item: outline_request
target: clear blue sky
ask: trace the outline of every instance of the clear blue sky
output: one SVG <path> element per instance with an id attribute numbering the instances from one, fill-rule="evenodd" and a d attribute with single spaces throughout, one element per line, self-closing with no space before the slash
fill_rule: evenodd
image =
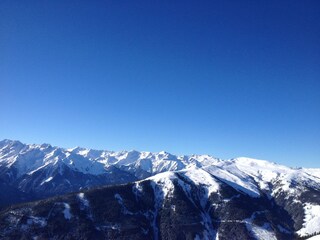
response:
<path id="1" fill-rule="evenodd" d="M 245 156 L 269 160 L 292 166 L 320 167 L 320 4 L 319 0 L 267 1 L 254 0 L 246 1 L 138 1 L 109 1 L 53 0 L 25 1 L 3 0 L 0 4 L 0 138 L 17 139 L 27 143 L 39 143 L 46 142 L 63 147 L 84 146 L 98 149 L 159 151 L 164 150 L 177 154 L 209 154 L 222 158 Z"/>

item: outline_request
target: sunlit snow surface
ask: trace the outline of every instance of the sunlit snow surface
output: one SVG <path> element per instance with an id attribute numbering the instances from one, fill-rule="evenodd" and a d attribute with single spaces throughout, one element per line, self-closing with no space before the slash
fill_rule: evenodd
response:
<path id="1" fill-rule="evenodd" d="M 54 178 L 52 177 L 50 177 L 48 178 L 41 183 L 40 185 L 42 185 L 49 182 Z"/>
<path id="2" fill-rule="evenodd" d="M 193 168 L 194 169 L 189 169 L 186 171 L 180 171 L 193 182 L 197 185 L 204 185 L 208 190 L 208 191 L 207 195 L 210 196 L 212 192 L 216 192 L 220 189 L 219 184 L 212 175 L 205 171 L 201 169 Z"/>
<path id="3" fill-rule="evenodd" d="M 293 183 L 302 183 L 307 186 L 320 188 L 320 169 L 295 169 L 266 161 L 241 157 L 228 160 L 223 160 L 207 155 L 176 156 L 163 151 L 158 153 L 131 151 L 124 151 L 118 152 L 80 148 L 66 149 L 52 146 L 48 144 L 24 144 L 18 141 L 4 140 L 0 142 L 0 166 L 8 168 L 13 167 L 17 170 L 17 176 L 21 176 L 25 173 L 31 175 L 43 169 L 50 173 L 54 169 L 59 169 L 62 175 L 61 169 L 66 166 L 73 170 L 87 174 L 99 175 L 105 173 L 108 166 L 126 167 L 132 171 L 139 170 L 145 171 L 151 175 L 169 171 L 176 171 L 197 169 L 201 169 L 230 185 L 239 191 L 243 192 L 253 197 L 260 197 L 260 190 L 266 191 L 272 196 L 276 195 L 281 191 L 285 191 L 289 194 L 294 194 L 298 191 L 304 190 L 291 187 Z M 217 185 L 214 184 L 212 178 L 203 177 L 199 181 L 211 187 L 209 191 L 216 191 Z M 49 175 L 40 182 L 43 184 L 50 182 L 52 176 Z M 270 183 L 277 186 L 270 190 Z M 202 182 L 209 178 L 210 183 Z M 191 180 L 198 181 L 190 175 Z M 199 175 L 206 175 L 204 172 Z M 198 174 L 195 170 L 193 174 Z M 195 177 L 199 180 L 199 176 Z"/>
<path id="4" fill-rule="evenodd" d="M 169 196 L 173 193 L 174 187 L 172 180 L 176 178 L 176 176 L 174 172 L 163 172 L 165 173 L 161 173 L 154 176 L 146 179 L 146 180 L 150 180 L 157 184 L 152 186 L 155 188 L 156 187 L 157 189 L 155 190 L 157 194 L 155 195 L 159 198 L 163 199 Z"/>
<path id="5" fill-rule="evenodd" d="M 279 192 L 284 191 L 289 195 L 294 195 L 298 192 L 304 191 L 295 183 L 299 183 L 310 187 L 320 189 L 320 169 L 294 169 L 267 161 L 247 158 L 242 157 L 228 160 L 223 160 L 207 155 L 176 156 L 163 151 L 158 153 L 131 151 L 124 151 L 118 152 L 80 148 L 65 149 L 45 144 L 38 145 L 34 144 L 23 144 L 18 141 L 5 140 L 0 142 L 0 165 L 7 168 L 14 167 L 17 171 L 17 176 L 21 176 L 25 174 L 33 175 L 40 170 L 48 172 L 47 177 L 41 180 L 41 185 L 50 182 L 52 178 L 49 173 L 58 168 L 61 174 L 63 174 L 62 168 L 66 166 L 73 170 L 87 174 L 99 175 L 105 173 L 108 166 L 125 167 L 133 171 L 142 170 L 151 175 L 155 175 L 163 172 L 188 170 L 187 177 L 197 184 L 204 184 L 209 186 L 209 193 L 218 189 L 218 185 L 215 184 L 216 180 L 222 181 L 236 189 L 253 197 L 260 197 L 261 190 L 272 196 L 279 194 Z M 205 171 L 200 172 L 196 169 L 201 169 Z M 209 176 L 207 175 L 213 175 L 215 179 Z M 292 188 L 293 184 L 298 186 Z"/>
<path id="6" fill-rule="evenodd" d="M 188 181 L 203 188 L 203 207 L 207 198 L 213 193 L 219 193 L 222 183 L 231 186 L 239 192 L 257 198 L 264 194 L 271 198 L 276 197 L 284 193 L 286 199 L 292 196 L 295 202 L 302 202 L 298 199 L 307 188 L 320 190 L 320 169 L 291 168 L 267 161 L 241 157 L 227 160 L 223 160 L 207 155 L 176 156 L 163 151 L 158 153 L 133 151 L 122 151 L 118 152 L 81 148 L 65 149 L 45 144 L 24 144 L 18 141 L 5 140 L 0 142 L 0 166 L 4 169 L 15 169 L 7 174 L 9 178 L 26 175 L 31 176 L 40 172 L 37 185 L 48 186 L 54 182 L 56 177 L 49 174 L 56 170 L 63 176 L 63 168 L 67 167 L 74 171 L 86 174 L 98 175 L 106 173 L 106 169 L 111 166 L 123 169 L 129 169 L 133 172 L 144 171 L 153 185 L 156 196 L 162 200 L 171 196 L 174 192 L 174 186 L 173 181 L 177 181 L 187 196 L 191 194 Z M 304 206 L 304 222 L 302 228 L 297 232 L 301 236 L 306 236 L 320 230 L 320 207 L 307 202 Z M 270 233 L 267 229 L 250 224 L 251 231 L 263 237 Z M 78 197 L 85 209 L 89 207 L 89 202 L 81 192 Z M 138 199 L 142 186 L 138 181 L 132 189 Z M 63 213 L 66 219 L 71 219 L 70 205 L 65 205 Z M 121 196 L 115 196 L 119 204 L 122 204 Z M 177 175 L 184 177 L 187 181 L 181 181 Z"/>
<path id="7" fill-rule="evenodd" d="M 268 229 L 268 226 L 266 225 L 262 226 L 258 226 L 253 224 L 246 224 L 247 228 L 252 235 L 253 237 L 254 235 L 255 239 L 262 240 L 277 240 L 276 236 L 275 235 L 272 231 L 273 230 Z"/>
<path id="8" fill-rule="evenodd" d="M 318 205 L 314 205 L 309 203 L 305 203 L 307 204 L 304 204 L 304 210 L 305 214 L 303 226 L 297 233 L 301 236 L 304 236 L 312 234 L 320 231 L 320 206 Z"/>
<path id="9" fill-rule="evenodd" d="M 316 235 L 318 236 L 314 236 L 307 239 L 308 240 L 320 240 L 320 235 Z"/>
<path id="10" fill-rule="evenodd" d="M 83 205 L 85 207 L 89 207 L 90 206 L 89 202 L 85 197 L 84 193 L 80 193 L 79 192 L 78 197 Z"/>

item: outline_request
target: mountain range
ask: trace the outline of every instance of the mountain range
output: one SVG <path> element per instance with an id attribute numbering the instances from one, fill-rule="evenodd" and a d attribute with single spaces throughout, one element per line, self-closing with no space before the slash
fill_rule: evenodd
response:
<path id="1" fill-rule="evenodd" d="M 66 149 L 45 144 L 24 144 L 18 141 L 4 140 L 0 142 L 0 224 L 0 239 L 309 239 L 316 239 L 320 231 L 320 169 L 292 168 L 266 161 L 241 157 L 225 160 L 206 155 L 177 156 L 163 151 L 157 153 L 133 151 L 116 152 L 81 148 Z"/>

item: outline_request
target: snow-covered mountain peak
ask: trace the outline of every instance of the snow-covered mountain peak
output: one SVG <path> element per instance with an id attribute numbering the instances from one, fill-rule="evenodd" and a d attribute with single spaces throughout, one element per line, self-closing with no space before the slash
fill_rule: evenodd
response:
<path id="1" fill-rule="evenodd" d="M 164 179 L 168 179 L 172 180 L 176 178 L 177 177 L 175 172 L 170 171 L 166 172 L 160 173 L 145 179 L 146 180 L 142 180 L 142 181 L 149 180 L 156 182 L 160 182 L 164 180 Z"/>
<path id="2" fill-rule="evenodd" d="M 163 150 L 157 153 L 160 155 L 169 155 L 171 154 Z"/>
<path id="3" fill-rule="evenodd" d="M 189 155 L 177 156 L 164 151 L 158 152 L 123 151 L 117 152 L 77 147 L 70 149 L 61 148 L 47 144 L 24 144 L 18 141 L 4 140 L 0 142 L 0 184 L 5 190 L 14 188 L 14 197 L 18 193 L 23 197 L 37 194 L 32 200 L 98 186 L 134 182 L 132 191 L 137 199 L 143 194 L 153 194 L 155 201 L 153 209 L 169 208 L 168 210 L 176 213 L 180 211 L 180 200 L 188 200 L 191 208 L 201 210 L 200 220 L 209 230 L 210 222 L 210 214 L 214 214 L 220 209 L 221 216 L 214 221 L 235 221 L 229 223 L 246 224 L 252 229 L 251 220 L 263 212 L 258 209 L 262 206 L 270 212 L 277 208 L 276 216 L 290 212 L 295 222 L 295 226 L 286 226 L 286 221 L 282 222 L 286 227 L 303 236 L 314 233 L 320 226 L 317 216 L 320 204 L 320 169 L 292 168 L 267 161 L 243 157 L 225 160 L 208 155 Z M 116 200 L 122 207 L 122 212 L 130 214 L 129 210 L 124 207 L 126 194 L 122 193 L 116 194 Z M 257 212 L 251 212 L 251 206 L 247 206 L 247 201 L 257 205 Z M 235 213 L 233 208 L 240 205 L 244 208 L 244 212 Z M 155 212 L 152 218 L 154 220 L 159 212 Z M 230 222 L 216 222 L 223 225 Z M 229 208 L 225 208 L 229 203 L 233 213 Z M 165 205 L 172 200 L 174 204 Z M 233 220 L 233 216 L 239 217 Z M 285 231 L 283 227 L 279 231 Z M 264 221 L 269 221 L 267 217 Z M 312 222 L 312 227 L 308 222 Z"/>
<path id="4" fill-rule="evenodd" d="M 240 191 L 245 192 L 254 196 L 260 196 L 262 191 L 266 191 L 272 194 L 277 194 L 281 189 L 292 193 L 291 186 L 295 183 L 297 187 L 300 182 L 313 187 L 318 187 L 318 183 L 320 178 L 320 169 L 295 169 L 263 160 L 241 157 L 228 160 L 222 160 L 209 155 L 201 155 L 177 156 L 164 151 L 156 153 L 148 152 L 141 152 L 133 150 L 117 152 L 101 150 L 96 150 L 78 147 L 70 149 L 66 149 L 52 146 L 48 144 L 43 144 L 39 145 L 33 144 L 24 144 L 18 141 L 6 140 L 0 141 L 0 168 L 13 169 L 17 176 L 21 176 L 24 174 L 34 174 L 45 169 L 50 173 L 55 169 L 57 165 L 66 167 L 74 171 L 84 174 L 89 174 L 97 176 L 106 173 L 108 168 L 113 167 L 132 174 L 139 179 L 158 174 L 157 173 L 186 171 L 190 173 L 194 172 L 197 176 L 202 175 L 212 179 L 211 175 L 232 186 Z M 205 182 L 205 177 L 201 181 Z"/>
<path id="5" fill-rule="evenodd" d="M 83 148 L 79 146 L 77 146 L 75 147 L 66 149 L 67 151 L 72 152 L 79 153 L 81 151 L 86 150 L 86 148 Z"/>

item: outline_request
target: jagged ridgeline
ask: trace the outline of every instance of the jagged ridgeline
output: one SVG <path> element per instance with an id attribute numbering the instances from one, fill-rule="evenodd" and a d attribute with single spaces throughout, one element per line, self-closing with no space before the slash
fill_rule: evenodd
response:
<path id="1" fill-rule="evenodd" d="M 47 144 L 37 145 L 26 145 L 17 141 L 5 140 L 0 142 L 0 165 L 1 191 L 0 202 L 2 209 L 0 216 L 0 239 L 7 239 L 300 239 L 307 239 L 318 234 L 320 230 L 320 169 L 295 169 L 260 160 L 241 158 L 222 160 L 207 155 L 175 156 L 165 152 L 155 153 L 131 151 L 118 152 L 93 150 L 80 148 L 66 149 L 51 146 Z"/>

